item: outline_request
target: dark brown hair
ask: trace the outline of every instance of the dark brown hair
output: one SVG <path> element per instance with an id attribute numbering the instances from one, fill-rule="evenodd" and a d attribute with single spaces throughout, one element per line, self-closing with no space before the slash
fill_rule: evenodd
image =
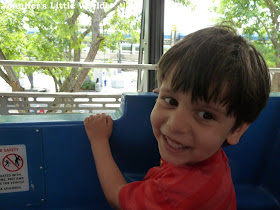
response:
<path id="1" fill-rule="evenodd" d="M 227 106 L 227 114 L 235 116 L 236 122 L 232 129 L 233 131 L 240 126 L 243 122 L 251 123 L 255 120 L 265 106 L 269 97 L 270 87 L 270 77 L 268 68 L 262 55 L 249 43 L 244 38 L 240 36 L 230 27 L 224 25 L 220 25 L 203 29 L 188 35 L 178 42 L 163 55 L 158 64 L 158 71 L 157 75 L 159 86 L 172 70 L 173 74 L 171 85 L 173 91 L 192 92 L 192 101 L 203 100 L 208 103 L 211 101 L 220 103 Z"/>

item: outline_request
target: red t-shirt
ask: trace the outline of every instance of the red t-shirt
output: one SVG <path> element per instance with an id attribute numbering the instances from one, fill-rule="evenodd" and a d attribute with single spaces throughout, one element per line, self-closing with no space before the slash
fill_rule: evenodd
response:
<path id="1" fill-rule="evenodd" d="M 119 202 L 122 209 L 136 210 L 151 209 L 168 209 L 172 210 L 177 209 L 194 209 L 209 210 L 213 209 L 218 210 L 236 210 L 236 197 L 234 187 L 232 182 L 230 169 L 228 164 L 228 160 L 223 150 L 221 148 L 217 153 L 208 159 L 193 166 L 175 166 L 163 161 L 160 167 L 155 167 L 150 169 L 142 181 L 133 182 L 128 184 L 121 189 L 119 195 Z"/>

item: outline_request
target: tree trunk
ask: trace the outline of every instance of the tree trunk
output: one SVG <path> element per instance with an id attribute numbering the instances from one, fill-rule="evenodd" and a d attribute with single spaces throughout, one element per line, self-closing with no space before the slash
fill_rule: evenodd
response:
<path id="1" fill-rule="evenodd" d="M 55 89 L 57 93 L 58 91 L 59 90 L 61 86 L 61 82 L 57 79 L 55 75 L 53 74 L 52 69 L 48 68 L 47 69 L 49 73 L 53 79 L 55 84 Z"/>
<path id="2" fill-rule="evenodd" d="M 276 50 L 275 48 L 276 52 L 276 55 L 275 53 L 276 59 L 275 58 L 276 68 L 280 68 L 280 52 L 279 54 L 280 50 L 279 44 L 278 43 Z"/>
<path id="3" fill-rule="evenodd" d="M 7 74 L 6 74 L 9 79 L 9 83 L 8 84 L 12 87 L 12 91 L 23 91 L 24 89 L 25 88 L 21 87 L 19 80 L 16 75 L 12 67 L 10 66 L 5 66 L 4 68 Z M 0 59 L 5 60 L 7 60 L 1 48 L 0 49 Z M 6 80 L 5 80 L 6 82 L 8 81 Z"/>
<path id="4" fill-rule="evenodd" d="M 33 75 L 32 73 L 28 75 L 28 79 L 30 83 L 31 87 L 32 90 L 34 88 L 34 84 Z"/>
<path id="5" fill-rule="evenodd" d="M 271 85 L 271 92 L 280 92 L 280 73 L 278 72 L 277 72 L 273 74 Z"/>
<path id="6" fill-rule="evenodd" d="M 100 36 L 100 30 L 99 26 L 103 15 L 104 14 L 104 10 L 100 9 L 96 9 L 96 10 L 91 19 L 92 25 L 91 23 L 92 31 L 92 40 L 91 44 L 90 49 L 85 60 L 85 62 L 93 62 L 97 53 L 98 50 L 101 42 L 103 39 L 104 38 Z M 75 82 L 72 86 L 71 88 L 71 92 L 75 92 L 79 90 L 82 84 L 89 72 L 91 68 L 82 68 L 82 69 L 79 74 L 78 77 Z"/>
<path id="7" fill-rule="evenodd" d="M 92 40 L 91 44 L 90 49 L 84 62 L 93 62 L 95 58 L 101 42 L 104 38 L 100 34 L 100 23 L 108 14 L 116 9 L 125 0 L 119 0 L 112 8 L 105 13 L 104 9 L 97 7 L 94 13 L 83 11 L 91 17 L 91 30 L 87 30 L 82 35 L 80 40 L 86 36 L 90 31 L 92 32 Z M 75 92 L 79 90 L 82 84 L 89 72 L 91 68 L 82 68 L 79 72 L 78 68 L 72 68 L 70 73 L 64 82 L 59 92 Z M 74 49 L 74 61 L 80 61 L 80 42 L 75 33 L 73 37 Z M 74 11 L 73 15 L 69 22 L 74 27 L 77 19 L 80 14 L 79 11 Z M 104 4 L 104 0 L 98 0 L 98 5 Z M 75 0 L 78 1 L 80 0 Z"/>
<path id="8" fill-rule="evenodd" d="M 271 92 L 280 92 L 280 74 L 279 72 L 275 72 L 273 75 L 271 83 Z M 273 45 L 274 43 L 275 51 L 275 58 L 276 68 L 280 68 L 280 55 L 279 53 L 280 49 L 279 45 L 278 40 L 274 40 Z"/>
<path id="9" fill-rule="evenodd" d="M 69 75 L 63 83 L 61 88 L 60 91 L 61 92 L 73 92 L 73 88 L 72 88 L 75 83 L 75 81 L 77 78 L 79 72 L 79 68 L 75 67 L 73 67 L 72 66 L 71 71 Z M 80 56 L 81 52 L 80 49 L 75 49 L 74 52 L 74 61 L 80 62 Z"/>

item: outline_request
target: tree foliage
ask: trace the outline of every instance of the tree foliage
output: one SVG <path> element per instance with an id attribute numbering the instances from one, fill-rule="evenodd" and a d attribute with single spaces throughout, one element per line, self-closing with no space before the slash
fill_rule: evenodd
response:
<path id="1" fill-rule="evenodd" d="M 126 9 L 128 4 L 133 4 L 134 0 L 73 0 L 69 1 L 61 0 L 0 0 L 0 59 L 19 60 L 54 61 L 81 61 L 81 52 L 84 47 L 88 47 L 89 51 L 85 59 L 86 62 L 93 62 L 98 50 L 117 49 L 120 43 L 124 41 L 132 43 L 139 43 L 141 15 L 137 14 L 126 17 Z M 66 68 L 50 67 L 46 68 L 34 67 L 9 67 L 0 68 L 0 76 L 12 87 L 13 91 L 23 91 L 18 79 L 20 71 L 31 78 L 34 72 L 42 73 L 51 76 L 55 83 L 56 90 L 63 92 L 74 92 L 80 89 L 83 82 L 90 70 L 89 68 Z M 192 5 L 189 0 L 173 0 L 174 2 L 179 3 L 185 6 Z M 28 33 L 29 29 L 34 29 L 34 33 Z"/>
<path id="2" fill-rule="evenodd" d="M 270 67 L 280 67 L 280 35 L 279 31 L 280 17 L 280 0 L 220 0 L 219 6 L 215 8 L 216 12 L 222 14 L 221 19 L 229 21 L 234 22 L 236 26 L 242 29 L 242 34 L 247 36 L 247 38 L 251 39 L 255 45 L 263 54 L 266 60 Z"/>
<path id="3" fill-rule="evenodd" d="M 24 14 L 20 11 L 15 17 L 10 11 L 0 9 L 0 59 L 7 59 L 5 58 L 14 59 L 23 59 L 23 50 L 27 44 L 25 36 L 26 31 L 23 27 L 23 23 L 22 21 Z M 6 68 L 0 68 L 0 76 L 11 86 L 13 90 L 24 90 L 20 87 L 18 77 L 20 68 L 4 67 Z M 0 2 L 0 7 L 4 6 Z"/>
<path id="4" fill-rule="evenodd" d="M 188 6 L 192 4 L 191 3 L 189 0 L 172 0 L 173 2 L 178 3 L 184 6 Z"/>
<path id="5" fill-rule="evenodd" d="M 132 36 L 131 41 L 136 41 L 140 31 L 135 29 L 139 26 L 139 19 L 132 17 L 125 19 L 119 14 L 124 12 L 126 7 L 125 0 L 75 0 L 65 3 L 65 0 L 59 0 L 55 1 L 49 0 L 38 0 L 34 1 L 20 0 L 12 0 L 6 4 L 0 1 L 0 5 L 1 9 L 0 14 L 0 59 L 30 60 L 69 61 L 81 61 L 81 51 L 85 46 L 89 46 L 89 51 L 84 61 L 92 62 L 94 59 L 100 46 L 103 50 L 107 47 L 112 47 L 115 42 L 124 41 L 123 34 L 118 36 L 106 36 L 106 30 L 101 31 L 102 26 L 110 21 L 111 27 L 115 27 L 120 33 L 130 33 Z M 19 91 L 23 90 L 18 81 L 18 72 L 21 71 L 27 75 L 31 75 L 36 71 L 52 76 L 55 82 L 57 90 L 65 92 L 73 92 L 79 90 L 90 69 L 88 68 L 55 68 L 23 67 L 19 68 L 11 67 L 5 67 L 0 70 L 0 75 L 6 82 L 12 86 L 14 91 Z M 34 33 L 28 34 L 26 28 L 36 29 Z M 118 18 L 123 20 L 121 25 Z M 132 24 L 137 27 L 131 28 Z M 10 6 L 15 4 L 15 8 Z M 30 5 L 36 5 L 31 8 Z M 65 79 L 63 83 L 61 81 Z"/>

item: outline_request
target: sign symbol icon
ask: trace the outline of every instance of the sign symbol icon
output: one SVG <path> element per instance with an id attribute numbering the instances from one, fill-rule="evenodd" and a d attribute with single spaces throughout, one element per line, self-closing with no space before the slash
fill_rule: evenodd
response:
<path id="1" fill-rule="evenodd" d="M 3 159 L 2 164 L 4 168 L 8 171 L 13 172 L 19 171 L 23 166 L 23 159 L 20 155 L 14 154 L 10 154 L 6 155 Z"/>
<path id="2" fill-rule="evenodd" d="M 5 167 L 8 166 L 8 168 L 10 164 L 9 160 L 6 159 L 5 162 Z"/>
<path id="3" fill-rule="evenodd" d="M 1 194 L 4 193 L 22 192 L 30 190 L 29 189 L 28 163 L 26 151 L 26 146 L 22 144 L 20 145 L 0 145 L 0 204 L 1 202 Z"/>

